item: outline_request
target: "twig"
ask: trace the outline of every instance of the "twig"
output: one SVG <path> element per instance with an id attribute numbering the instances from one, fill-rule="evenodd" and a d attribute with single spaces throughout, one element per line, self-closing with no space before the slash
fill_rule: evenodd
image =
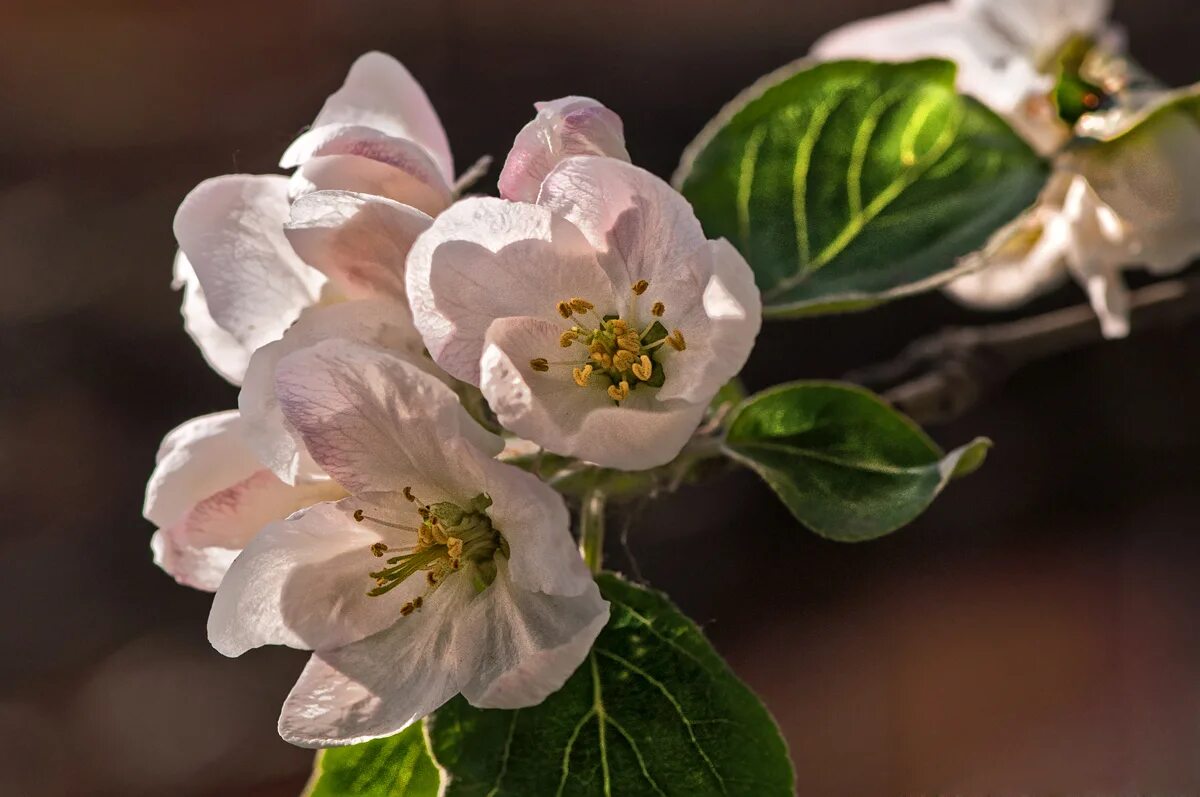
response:
<path id="1" fill-rule="evenodd" d="M 955 420 L 1024 365 L 1104 341 L 1095 314 L 1088 305 L 1080 305 L 1010 322 L 977 327 L 950 328 L 910 344 L 898 357 L 885 363 L 846 374 L 846 380 L 881 392 L 884 398 L 923 426 Z M 1188 279 L 1159 282 L 1137 290 L 1131 296 L 1132 329 L 1139 331 L 1176 324 L 1200 314 L 1200 276 Z"/>

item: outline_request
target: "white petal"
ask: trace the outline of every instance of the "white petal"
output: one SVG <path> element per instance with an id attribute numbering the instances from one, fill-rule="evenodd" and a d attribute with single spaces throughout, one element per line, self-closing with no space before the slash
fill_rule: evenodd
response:
<path id="1" fill-rule="evenodd" d="M 1102 32 L 1111 11 L 1111 0 L 955 0 L 954 6 L 993 28 L 1015 42 L 1035 61 L 1052 57 L 1072 35 L 1093 37 Z"/>
<path id="2" fill-rule="evenodd" d="M 946 293 L 965 305 L 985 309 L 1002 310 L 1016 307 L 1060 285 L 1067 276 L 1065 254 L 1069 245 L 1070 231 L 1057 224 L 1045 226 L 1043 222 L 1033 220 L 1015 231 L 1013 239 L 991 252 L 978 253 L 980 269 L 955 280 L 945 287 Z"/>
<path id="3" fill-rule="evenodd" d="M 948 3 L 931 3 L 851 23 L 823 36 L 810 51 L 813 56 L 825 60 L 856 58 L 883 61 L 906 61 L 921 58 L 945 58 L 958 64 L 958 87 L 1003 115 L 1013 114 L 1027 94 L 1043 87 L 1043 82 L 1033 67 L 1032 54 L 1024 51 L 978 16 Z"/>
<path id="4" fill-rule="evenodd" d="M 210 591 L 217 589 L 226 570 L 243 547 L 267 524 L 283 519 L 300 509 L 321 501 L 344 497 L 344 491 L 329 479 L 304 482 L 294 486 L 283 483 L 270 471 L 263 469 L 240 481 L 199 501 L 175 522 L 157 532 L 152 543 L 156 563 L 182 584 Z"/>
<path id="5" fill-rule="evenodd" d="M 488 512 L 494 526 L 508 540 L 510 551 L 509 564 L 512 581 L 524 590 L 563 596 L 581 595 L 594 582 L 582 560 L 570 531 L 570 519 L 564 501 L 560 495 L 533 475 L 517 467 L 493 460 L 481 462 L 480 469 L 484 475 L 486 491 L 494 501 Z"/>
<path id="6" fill-rule="evenodd" d="M 439 707 L 459 691 L 458 678 L 464 656 L 473 661 L 476 647 L 459 645 L 457 629 L 462 611 L 474 592 L 467 578 L 450 578 L 427 599 L 422 609 L 398 620 L 392 627 L 376 635 L 347 646 L 314 654 L 285 702 L 279 721 L 279 734 L 292 744 L 316 748 L 355 744 L 397 733 Z"/>
<path id="7" fill-rule="evenodd" d="M 508 564 L 498 558 L 498 575 L 494 583 L 473 601 L 457 632 L 460 638 L 469 639 L 478 649 L 478 658 L 467 672 L 461 674 L 461 691 L 471 704 L 483 708 L 515 709 L 535 705 L 562 686 L 584 659 L 609 616 L 609 604 L 602 599 L 594 582 L 589 579 L 583 593 L 569 597 L 543 594 L 522 589 L 509 579 Z"/>
<path id="8" fill-rule="evenodd" d="M 351 68 L 342 87 L 328 98 L 313 123 L 310 135 L 317 134 L 320 128 L 327 125 L 352 125 L 373 128 L 393 137 L 412 140 L 427 150 L 438 166 L 447 183 L 453 183 L 454 171 L 449 144 L 444 130 L 424 91 L 407 69 L 392 57 L 380 52 L 368 52 L 357 59 Z M 302 135 L 282 158 L 281 168 L 296 166 L 303 157 L 299 154 L 312 147 Z"/>
<path id="9" fill-rule="evenodd" d="M 186 197 L 175 216 L 174 231 L 180 246 L 200 282 L 212 319 L 245 348 L 252 350 L 279 337 L 305 307 L 315 302 L 325 277 L 302 262 L 284 237 L 283 225 L 288 215 L 287 178 L 276 176 L 227 175 L 202 182 Z"/>
<path id="10" fill-rule="evenodd" d="M 199 502 L 251 476 L 262 467 L 242 437 L 242 423 L 237 411 L 226 411 L 190 419 L 167 434 L 161 444 L 156 457 L 156 465 L 147 485 L 143 513 L 146 518 L 160 528 L 173 524 Z"/>
<path id="11" fill-rule="evenodd" d="M 1092 306 L 1100 321 L 1103 337 L 1110 339 L 1119 339 L 1128 336 L 1130 328 L 1129 322 L 1130 302 L 1129 293 L 1118 271 L 1106 273 L 1092 273 L 1081 277 L 1081 281 L 1087 293 Z"/>
<path id="12" fill-rule="evenodd" d="M 330 339 L 355 340 L 397 352 L 423 363 L 421 340 L 412 324 L 411 315 L 404 304 L 386 299 L 367 299 L 307 309 L 280 340 L 260 348 L 251 360 L 239 398 L 239 407 L 245 419 L 244 436 L 262 463 L 286 482 L 292 483 L 306 471 L 306 453 L 294 430 L 285 418 L 276 395 L 275 379 L 278 362 L 288 355 Z"/>
<path id="13" fill-rule="evenodd" d="M 574 157 L 563 160 L 544 180 L 538 202 L 577 226 L 599 253 L 600 263 L 612 282 L 620 301 L 627 302 L 633 285 L 640 279 L 649 280 L 652 292 L 669 302 L 674 295 L 698 298 L 710 274 L 704 270 L 708 254 L 698 254 L 709 245 L 689 203 L 664 181 L 633 165 L 612 158 Z"/>
<path id="14" fill-rule="evenodd" d="M 490 198 L 469 198 L 460 201 L 435 219 L 433 225 L 416 240 L 408 259 L 407 286 L 415 321 L 434 360 L 451 375 L 473 384 L 479 383 L 479 364 L 487 328 L 494 319 L 512 316 L 556 318 L 555 305 L 566 298 L 583 297 L 594 303 L 601 314 L 616 308 L 608 280 L 597 264 L 593 250 L 576 228 L 541 207 Z"/>
<path id="15" fill-rule="evenodd" d="M 372 523 L 356 523 L 351 513 L 364 505 L 361 499 L 351 498 L 335 504 L 322 502 L 287 519 L 267 526 L 251 540 L 230 567 L 216 593 L 208 621 L 208 637 L 214 648 L 226 656 L 236 656 L 261 645 L 275 644 L 304 649 L 328 649 L 355 642 L 390 626 L 400 615 L 400 607 L 428 587 L 419 573 L 384 595 L 372 597 L 366 593 L 376 586 L 368 574 L 386 565 L 370 551 L 376 542 L 397 542 L 394 536 L 385 540 L 379 529 L 394 535 L 403 535 Z M 415 540 L 415 535 L 404 535 L 404 542 Z"/>
<path id="16" fill-rule="evenodd" d="M 677 306 L 667 302 L 664 318 L 670 329 L 678 328 L 685 336 L 687 347 L 683 352 L 665 351 L 660 357 L 663 364 L 665 380 L 657 395 L 660 401 L 680 400 L 707 404 L 720 388 L 741 370 L 748 358 L 761 325 L 761 298 L 749 266 L 739 252 L 725 239 L 713 241 L 697 257 L 710 259 L 709 265 L 696 267 L 710 273 L 699 302 L 691 299 L 692 304 L 679 314 Z M 680 296 L 674 300 L 682 303 L 689 300 Z M 650 297 L 656 287 L 652 283 Z"/>
<path id="17" fill-rule="evenodd" d="M 343 191 L 321 191 L 302 196 L 293 203 L 285 232 L 296 253 L 313 267 L 323 272 L 345 296 L 355 299 L 384 295 L 406 303 L 404 279 L 405 260 L 414 240 L 432 223 L 429 216 L 411 207 L 383 198 Z"/>
<path id="18" fill-rule="evenodd" d="M 234 385 L 240 385 L 252 351 L 219 326 L 211 316 L 203 289 L 192 267 L 180 250 L 176 255 L 173 267 L 173 290 L 184 290 L 181 310 L 185 330 L 197 345 L 206 362 L 220 375 Z"/>
<path id="19" fill-rule="evenodd" d="M 549 372 L 535 372 L 529 365 L 531 359 L 563 350 L 558 348 L 558 328 L 551 322 L 530 318 L 500 319 L 489 328 L 482 364 L 481 390 L 503 426 L 516 435 L 532 440 L 552 452 L 576 457 L 607 467 L 638 471 L 667 463 L 677 455 L 699 423 L 706 405 L 674 401 L 660 401 L 649 388 L 637 388 L 618 407 L 608 398 L 598 378 L 585 389 L 574 384 L 569 366 L 553 366 Z"/>
<path id="20" fill-rule="evenodd" d="M 472 449 L 479 449 L 492 457 L 503 448 L 502 440 L 484 430 L 466 414 L 455 394 L 440 380 L 408 361 L 382 350 L 343 340 L 330 340 L 281 358 L 276 369 L 276 393 L 285 416 L 299 433 L 314 460 L 351 492 L 400 490 L 418 476 L 432 481 L 443 496 L 422 498 L 427 502 L 446 500 L 466 501 L 479 492 L 480 475 L 472 472 Z"/>
<path id="21" fill-rule="evenodd" d="M 291 197 L 299 197 L 316 191 L 341 190 L 383 197 L 409 206 L 434 216 L 449 205 L 451 198 L 449 190 L 445 184 L 437 181 L 431 182 L 429 176 L 412 163 L 407 164 L 408 169 L 353 154 L 331 154 L 311 158 L 299 167 L 291 179 L 289 189 Z"/>
<path id="22" fill-rule="evenodd" d="M 570 96 L 551 101 L 536 103 L 537 116 L 518 133 L 498 180 L 499 194 L 506 199 L 530 202 L 536 201 L 542 181 L 562 158 L 578 155 L 607 156 L 629 161 L 624 141 L 623 126 L 620 117 L 597 101 L 586 97 Z"/>

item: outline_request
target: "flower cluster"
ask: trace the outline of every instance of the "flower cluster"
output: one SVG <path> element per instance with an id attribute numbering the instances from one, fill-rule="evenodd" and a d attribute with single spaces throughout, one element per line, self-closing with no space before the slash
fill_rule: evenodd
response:
<path id="1" fill-rule="evenodd" d="M 145 516 L 157 526 L 152 545 L 156 562 L 182 584 L 216 592 L 208 628 L 213 647 L 231 657 L 268 643 L 314 651 L 283 709 L 279 732 L 294 744 L 325 747 L 391 735 L 459 693 L 476 706 L 514 708 L 538 703 L 569 678 L 608 619 L 608 608 L 575 547 L 563 498 L 531 474 L 496 458 L 506 442 L 464 409 L 463 396 L 482 396 L 501 430 L 550 452 L 609 467 L 640 471 L 672 461 L 691 437 L 717 390 L 742 368 L 760 326 L 761 306 L 750 268 L 727 241 L 707 239 L 687 202 L 666 183 L 629 162 L 620 117 L 593 100 L 574 96 L 537 105 L 537 116 L 519 132 L 499 178 L 500 198 L 458 198 L 447 137 L 426 95 L 405 68 L 385 54 L 368 53 L 279 162 L 291 175 L 229 175 L 202 182 L 184 200 L 175 219 L 184 325 L 213 369 L 241 388 L 237 409 L 192 419 L 166 436 L 147 490 Z"/>
<path id="2" fill-rule="evenodd" d="M 1128 333 L 1129 297 L 1120 272 L 1140 265 L 1159 275 L 1184 269 L 1200 251 L 1200 122 L 1182 110 L 1165 108 L 1172 97 L 1135 69 L 1123 55 L 1122 35 L 1109 23 L 1110 0 L 948 0 L 853 23 L 823 37 L 812 50 L 821 59 L 860 58 L 894 61 L 936 56 L 957 62 L 959 87 L 1001 115 L 1040 153 L 1054 157 L 1055 173 L 1032 210 L 1003 233 L 1000 240 L 977 258 L 980 269 L 951 283 L 949 295 L 971 306 L 1000 309 L 1015 306 L 1071 276 L 1085 289 L 1107 337 L 1122 337 Z M 1054 91 L 1065 74 L 1079 91 L 1079 119 L 1065 113 Z M 1135 143 L 1104 149 L 1093 144 L 1117 137 L 1157 109 Z"/>

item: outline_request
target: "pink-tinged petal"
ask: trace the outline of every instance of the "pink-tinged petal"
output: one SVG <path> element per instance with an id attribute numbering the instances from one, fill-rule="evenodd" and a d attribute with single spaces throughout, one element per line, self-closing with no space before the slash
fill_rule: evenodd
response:
<path id="1" fill-rule="evenodd" d="M 343 498 L 346 492 L 329 479 L 305 482 L 294 486 L 283 483 L 273 473 L 264 469 L 199 501 L 176 521 L 158 532 L 152 545 L 156 563 L 182 584 L 210 591 L 216 590 L 233 559 L 258 532 L 271 522 L 282 520 L 298 510 L 318 502 Z"/>
<path id="2" fill-rule="evenodd" d="M 276 176 L 227 175 L 202 182 L 184 200 L 175 217 L 174 230 L 181 249 L 199 280 L 212 319 L 243 347 L 252 350 L 279 337 L 306 306 L 316 302 L 325 277 L 307 266 L 293 251 L 284 234 L 283 225 L 288 217 L 287 178 Z"/>
<path id="3" fill-rule="evenodd" d="M 299 197 L 315 191 L 342 190 L 383 197 L 410 206 L 430 215 L 436 215 L 450 204 L 452 194 L 443 182 L 428 182 L 429 175 L 418 169 L 410 171 L 379 161 L 356 155 L 336 154 L 314 157 L 298 168 L 291 179 L 290 196 Z"/>
<path id="4" fill-rule="evenodd" d="M 422 609 L 398 620 L 388 630 L 339 649 L 319 651 L 313 655 L 284 704 L 279 721 L 279 734 L 288 742 L 304 747 L 319 748 L 356 744 L 397 733 L 436 709 L 460 691 L 457 679 L 465 661 L 474 661 L 476 645 L 472 640 L 460 641 L 459 619 L 473 593 L 469 579 L 452 577 L 427 598 Z"/>
<path id="5" fill-rule="evenodd" d="M 184 291 L 181 309 L 185 330 L 197 345 L 205 361 L 220 375 L 234 385 L 240 384 L 253 351 L 233 337 L 230 333 L 220 327 L 212 317 L 201 285 L 191 265 L 181 250 L 174 260 L 172 289 Z"/>
<path id="6" fill-rule="evenodd" d="M 629 156 L 625 146 L 622 121 L 619 116 L 594 99 L 571 96 L 547 102 L 536 102 L 537 116 L 519 132 L 507 157 L 498 181 L 500 196 L 516 201 L 535 202 L 543 179 L 564 158 L 577 155 L 609 156 L 629 162 Z"/>
<path id="7" fill-rule="evenodd" d="M 283 357 L 276 368 L 276 392 L 285 417 L 299 433 L 313 459 L 352 493 L 398 491 L 417 480 L 429 480 L 440 495 L 422 498 L 427 502 L 442 500 L 466 501 L 478 493 L 481 476 L 473 471 L 473 451 L 480 450 L 492 457 L 504 447 L 501 440 L 480 427 L 463 409 L 456 395 L 441 381 L 413 363 L 386 351 L 345 340 L 330 340 Z"/>
<path id="8" fill-rule="evenodd" d="M 711 273 L 699 299 L 680 297 L 667 300 L 663 321 L 669 329 L 681 329 L 688 344 L 684 351 L 665 350 L 660 356 L 666 380 L 656 396 L 661 401 L 679 400 L 707 404 L 721 387 L 740 372 L 748 358 L 761 326 L 761 297 L 750 268 L 740 253 L 725 239 L 712 241 L 700 257 L 710 260 L 706 268 Z M 683 313 L 673 312 L 681 307 L 685 309 Z"/>
<path id="9" fill-rule="evenodd" d="M 477 648 L 477 657 L 461 674 L 461 691 L 471 704 L 481 708 L 515 709 L 535 705 L 560 688 L 583 661 L 609 616 L 609 604 L 602 599 L 595 583 L 589 578 L 583 591 L 573 596 L 548 595 L 523 589 L 510 579 L 509 566 L 503 559 L 497 559 L 498 573 L 495 582 L 472 602 L 464 617 L 459 618 L 458 637 L 470 640 Z"/>
<path id="10" fill-rule="evenodd" d="M 628 303 L 631 287 L 641 279 L 649 280 L 651 292 L 658 294 L 667 302 L 675 295 L 698 297 L 708 280 L 707 240 L 689 203 L 664 181 L 638 167 L 612 158 L 574 157 L 562 161 L 543 182 L 538 203 L 577 226 L 599 254 L 600 262 L 613 284 L 620 301 Z"/>
<path id="11" fill-rule="evenodd" d="M 428 151 L 448 185 L 454 181 L 453 162 L 446 134 L 425 92 L 404 66 L 390 56 L 379 52 L 369 52 L 355 60 L 342 87 L 328 98 L 313 123 L 311 131 L 301 136 L 283 156 L 280 167 L 289 168 L 299 164 L 314 146 L 305 137 L 323 135 L 319 130 L 327 125 L 354 126 L 372 128 L 392 137 L 411 140 Z"/>
<path id="12" fill-rule="evenodd" d="M 480 462 L 479 470 L 485 475 L 484 490 L 494 500 L 488 511 L 495 528 L 505 535 L 510 547 L 509 566 L 512 581 L 523 590 L 562 596 L 580 595 L 593 584 L 592 578 L 582 560 L 570 531 L 570 519 L 564 501 L 560 495 L 533 475 L 517 467 L 493 460 Z"/>
<path id="13" fill-rule="evenodd" d="M 384 296 L 406 303 L 404 274 L 406 258 L 415 238 L 428 227 L 432 220 L 428 215 L 411 207 L 383 198 L 343 191 L 321 191 L 302 196 L 292 204 L 290 220 L 285 229 L 288 240 L 303 260 L 326 275 L 341 293 L 352 300 Z"/>
<path id="14" fill-rule="evenodd" d="M 563 350 L 558 345 L 559 329 L 551 322 L 529 318 L 498 319 L 489 329 L 482 364 L 481 390 L 504 428 L 555 453 L 577 457 L 603 466 L 629 470 L 640 470 L 662 465 L 674 458 L 686 443 L 704 415 L 705 405 L 676 401 L 659 401 L 653 388 L 637 388 L 618 406 L 609 398 L 598 375 L 586 388 L 574 384 L 570 366 L 552 366 L 548 372 L 533 371 L 529 361 L 540 356 L 548 359 Z"/>
<path id="15" fill-rule="evenodd" d="M 433 225 L 417 239 L 408 257 L 407 286 L 415 321 L 434 360 L 453 377 L 478 385 L 480 360 L 487 328 L 494 319 L 512 316 L 558 318 L 555 308 L 559 301 L 580 296 L 594 303 L 599 314 L 615 311 L 616 305 L 608 279 L 598 265 L 591 247 L 573 226 L 540 207 L 490 198 L 464 198 L 434 220 Z"/>
<path id="16" fill-rule="evenodd" d="M 387 299 L 365 299 L 306 309 L 280 340 L 260 348 L 251 359 L 239 399 L 239 407 L 245 419 L 244 434 L 246 441 L 262 463 L 287 483 L 293 483 L 307 472 L 320 469 L 309 459 L 297 432 L 285 418 L 275 392 L 276 366 L 285 356 L 331 339 L 353 340 L 401 353 L 431 371 L 434 367 L 423 355 L 423 344 L 406 305 Z"/>
<path id="17" fill-rule="evenodd" d="M 244 427 L 237 411 L 226 411 L 190 419 L 167 434 L 157 452 L 155 468 L 147 484 L 143 513 L 147 520 L 162 528 L 175 523 L 199 502 L 251 476 L 262 467 L 242 436 Z"/>
<path id="18" fill-rule="evenodd" d="M 364 505 L 360 499 L 352 498 L 340 502 L 315 504 L 286 520 L 268 524 L 247 545 L 230 567 L 216 593 L 208 621 L 208 637 L 214 648 L 226 656 L 236 656 L 261 645 L 275 644 L 304 649 L 329 649 L 355 642 L 387 628 L 400 617 L 400 607 L 427 589 L 425 578 L 412 577 L 384 595 L 372 596 L 366 594 L 376 586 L 369 574 L 387 565 L 371 551 L 372 544 L 397 542 L 396 536 L 404 533 L 370 523 L 354 521 L 353 512 Z M 415 535 L 406 535 L 400 542 L 415 543 Z"/>

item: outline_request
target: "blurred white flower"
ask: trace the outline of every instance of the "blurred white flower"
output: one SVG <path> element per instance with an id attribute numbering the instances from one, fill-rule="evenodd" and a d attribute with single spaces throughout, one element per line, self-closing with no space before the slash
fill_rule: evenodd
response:
<path id="1" fill-rule="evenodd" d="M 608 608 L 575 550 L 562 498 L 531 475 L 493 459 L 502 442 L 470 420 L 450 388 L 411 363 L 374 347 L 334 340 L 287 355 L 276 366 L 276 381 L 283 412 L 316 462 L 353 496 L 335 503 L 321 503 L 261 531 L 234 562 L 216 595 L 209 623 L 209 639 L 220 652 L 233 656 L 263 644 L 282 644 L 316 651 L 284 705 L 280 721 L 281 736 L 298 745 L 318 747 L 349 744 L 393 734 L 461 692 L 476 707 L 516 708 L 534 704 L 561 686 L 582 660 L 608 617 Z"/>
<path id="2" fill-rule="evenodd" d="M 499 194 L 504 198 L 535 203 L 543 179 L 564 158 L 579 155 L 592 155 L 614 157 L 627 162 L 631 160 L 625 148 L 622 121 L 618 115 L 597 101 L 586 97 L 568 96 L 557 100 L 534 103 L 537 114 L 517 135 L 498 179 Z"/>
<path id="3" fill-rule="evenodd" d="M 479 386 L 503 427 L 552 451 L 610 467 L 639 470 L 669 462 L 689 439 L 714 393 L 745 363 L 761 323 L 761 302 L 749 265 L 726 240 L 708 241 L 689 204 L 663 181 L 628 163 L 609 157 L 572 157 L 561 162 L 543 181 L 536 204 L 485 198 L 464 199 L 442 214 L 414 245 L 408 260 L 407 283 L 415 321 L 435 362 L 454 377 Z"/>
<path id="4" fill-rule="evenodd" d="M 180 249 L 175 268 L 175 285 L 184 289 L 183 313 L 186 327 L 213 368 L 232 383 L 240 383 L 253 350 L 279 337 L 307 306 L 340 299 L 384 295 L 403 301 L 403 264 L 408 242 L 452 201 L 453 164 L 444 131 L 424 92 L 405 68 L 389 56 L 374 51 L 357 59 L 340 90 L 330 96 L 312 126 L 285 151 L 280 167 L 297 169 L 290 179 L 281 175 L 227 175 L 204 181 L 183 200 L 173 224 Z M 380 246 L 401 248 L 387 253 Z"/>
<path id="5" fill-rule="evenodd" d="M 885 61 L 901 61 L 922 58 L 945 58 L 958 64 L 958 88 L 998 113 L 1044 155 L 1055 151 L 1067 138 L 1069 130 L 1059 119 L 1049 96 L 1057 78 L 1057 56 L 1073 37 L 1114 40 L 1108 24 L 1111 0 L 952 0 L 926 5 L 851 23 L 824 36 L 812 47 L 812 56 L 825 60 L 856 58 Z"/>

